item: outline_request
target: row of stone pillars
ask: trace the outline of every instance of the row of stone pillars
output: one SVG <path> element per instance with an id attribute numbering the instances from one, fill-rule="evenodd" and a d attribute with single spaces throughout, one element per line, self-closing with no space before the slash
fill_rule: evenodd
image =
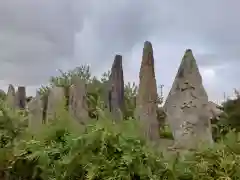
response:
<path id="1" fill-rule="evenodd" d="M 201 141 L 212 143 L 211 128 L 209 117 L 209 104 L 207 94 L 202 84 L 202 79 L 195 59 L 191 50 L 187 50 L 183 58 L 170 92 L 163 107 L 167 117 L 166 120 L 172 130 L 176 144 L 180 147 L 191 147 L 196 146 L 194 142 Z M 61 87 L 54 87 L 50 89 L 48 96 L 42 99 L 38 93 L 28 104 L 28 108 L 30 113 L 30 124 L 34 124 L 45 123 L 55 117 L 56 108 L 67 97 L 68 101 L 67 106 L 68 110 L 73 117 L 82 124 L 86 124 L 89 118 L 87 103 L 87 98 L 86 85 L 84 81 L 76 77 L 73 81 L 72 85 L 67 90 Z M 159 123 L 157 119 L 157 110 L 158 100 L 157 85 L 155 76 L 154 57 L 152 44 L 147 41 L 144 44 L 141 66 L 139 74 L 139 82 L 138 91 L 136 99 L 135 118 L 143 124 L 143 134 L 149 139 L 155 142 L 159 141 Z M 111 69 L 111 73 L 107 88 L 108 98 L 106 103 L 115 121 L 121 121 L 123 117 L 122 113 L 124 110 L 124 79 L 122 59 L 122 55 L 116 55 Z M 26 94 L 25 87 L 18 87 L 16 94 L 12 85 L 10 85 L 8 90 L 7 101 L 12 107 L 16 107 L 20 109 L 26 108 Z"/>

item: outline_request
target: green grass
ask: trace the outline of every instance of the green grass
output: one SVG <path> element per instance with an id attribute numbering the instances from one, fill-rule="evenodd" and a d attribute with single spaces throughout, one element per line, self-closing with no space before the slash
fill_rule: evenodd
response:
<path id="1" fill-rule="evenodd" d="M 172 133 L 169 127 L 169 126 L 166 125 L 160 129 L 160 137 L 164 139 L 168 139 L 173 140 L 174 138 Z"/>

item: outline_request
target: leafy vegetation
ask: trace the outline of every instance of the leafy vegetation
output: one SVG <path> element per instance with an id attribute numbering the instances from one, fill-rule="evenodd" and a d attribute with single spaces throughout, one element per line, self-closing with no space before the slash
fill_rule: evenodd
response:
<path id="1" fill-rule="evenodd" d="M 240 132 L 240 96 L 238 91 L 236 89 L 235 91 L 235 98 L 231 99 L 229 99 L 225 102 L 222 104 L 223 110 L 222 108 L 223 112 L 220 116 L 219 120 L 213 120 L 213 136 L 215 140 L 216 141 L 221 140 L 221 137 L 224 136 L 230 131 Z"/>
<path id="2" fill-rule="evenodd" d="M 114 124 L 103 116 L 99 120 L 92 123 L 85 129 L 79 124 L 70 119 L 63 108 L 58 120 L 51 124 L 42 126 L 40 131 L 36 132 L 31 132 L 25 125 L 25 117 L 18 113 L 14 113 L 2 104 L 0 120 L 1 127 L 0 132 L 1 143 L 0 156 L 1 160 L 0 169 L 1 179 L 56 179 L 60 180 L 77 179 L 124 179 L 128 180 L 137 179 L 154 179 L 159 180 L 163 179 L 182 180 L 190 179 L 194 180 L 209 179 L 240 179 L 240 155 L 239 133 L 234 132 L 230 132 L 220 141 L 212 147 L 202 148 L 197 151 L 180 154 L 172 152 L 162 152 L 156 149 L 138 133 L 138 124 L 134 121 L 124 121 L 118 124 Z"/>
<path id="3" fill-rule="evenodd" d="M 49 88 L 53 86 L 63 87 L 67 89 L 73 84 L 72 79 L 77 76 L 84 80 L 86 82 L 87 86 L 87 93 L 90 100 L 91 98 L 91 102 L 88 102 L 88 106 L 89 105 L 92 112 L 96 112 L 97 105 L 99 105 L 99 102 L 104 102 L 107 98 L 108 100 L 108 95 L 106 92 L 106 88 L 110 75 L 110 71 L 103 73 L 101 77 L 99 79 L 91 74 L 90 67 L 87 65 L 83 65 L 67 72 L 64 72 L 60 70 L 59 69 L 60 75 L 55 77 L 51 77 L 50 80 L 49 86 L 42 86 L 39 90 L 39 92 L 42 96 L 47 95 Z M 136 84 L 135 83 L 127 82 L 124 87 L 125 109 L 123 113 L 124 117 L 124 119 L 133 118 L 134 118 L 134 113 L 136 97 L 137 92 L 138 88 Z M 158 111 L 158 119 L 162 124 L 164 120 L 164 114 L 161 108 L 159 108 Z M 159 95 L 157 103 L 161 105 L 163 101 L 163 97 Z"/>
<path id="4" fill-rule="evenodd" d="M 71 85 L 71 78 L 76 74 L 86 80 L 89 85 L 89 97 L 93 97 L 94 100 L 88 101 L 99 115 L 98 121 L 90 121 L 89 125 L 85 128 L 70 118 L 65 109 L 60 109 L 58 119 L 50 124 L 40 126 L 38 131 L 33 131 L 27 127 L 27 120 L 26 113 L 20 112 L 16 112 L 8 108 L 2 100 L 0 106 L 0 179 L 7 180 L 73 180 L 77 179 L 82 180 L 98 180 L 102 179 L 117 180 L 160 180 L 164 179 L 175 180 L 191 180 L 240 179 L 240 141 L 239 127 L 237 121 L 239 116 L 235 114 L 240 113 L 239 95 L 233 100 L 228 100 L 224 105 L 224 109 L 225 113 L 215 125 L 219 128 L 218 139 L 212 147 L 202 147 L 195 151 L 181 152 L 176 152 L 160 150 L 142 137 L 138 127 L 139 125 L 133 118 L 137 86 L 133 84 L 129 83 L 125 86 L 125 96 L 126 109 L 124 113 L 125 121 L 115 124 L 103 113 L 103 109 L 99 107 L 99 103 L 104 97 L 103 88 L 108 78 L 108 73 L 105 73 L 101 81 L 91 75 L 87 67 L 82 67 L 66 73 L 62 72 L 61 76 L 51 78 L 49 87 L 44 87 L 39 90 L 43 96 L 47 94 L 48 88 L 54 85 L 68 87 Z M 161 137 L 173 138 L 169 129 L 166 125 L 160 133 Z M 164 114 L 159 113 L 159 118 L 164 121 Z"/>
<path id="5" fill-rule="evenodd" d="M 223 104 L 224 111 L 228 114 L 225 117 L 224 115 L 223 121 L 225 125 L 230 127 L 231 129 L 235 129 L 238 133 L 240 130 L 240 109 L 240 95 L 238 91 L 236 90 L 235 89 L 235 94 L 236 98 L 232 99 L 230 99 Z"/>

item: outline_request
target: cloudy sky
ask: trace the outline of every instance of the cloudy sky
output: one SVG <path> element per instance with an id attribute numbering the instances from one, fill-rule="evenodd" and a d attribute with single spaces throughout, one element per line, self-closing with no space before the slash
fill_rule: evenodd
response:
<path id="1" fill-rule="evenodd" d="M 164 84 L 164 93 L 166 97 L 171 86 L 185 49 L 190 48 L 192 49 L 202 73 L 204 84 L 211 100 L 218 101 L 223 99 L 223 94 L 232 95 L 234 88 L 240 88 L 240 80 L 237 80 L 240 75 L 240 23 L 238 19 L 239 15 L 240 0 L 213 0 L 209 1 L 205 0 L 198 1 L 192 0 L 117 0 L 20 0 L 0 0 L 0 88 L 6 89 L 9 83 L 16 85 L 26 85 L 28 94 L 34 94 L 36 87 L 47 82 L 50 76 L 58 74 L 56 69 L 70 69 L 86 63 L 91 65 L 93 74 L 98 75 L 109 69 L 116 53 L 122 54 L 124 59 L 124 71 L 126 80 L 138 82 L 138 74 L 142 53 L 143 44 L 145 40 L 151 41 L 153 45 L 156 69 L 157 84 Z"/>

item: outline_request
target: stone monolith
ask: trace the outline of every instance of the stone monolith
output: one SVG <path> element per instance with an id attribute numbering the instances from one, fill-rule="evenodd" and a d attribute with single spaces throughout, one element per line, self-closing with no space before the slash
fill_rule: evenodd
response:
<path id="1" fill-rule="evenodd" d="M 186 51 L 179 68 L 173 84 L 169 94 L 164 105 L 164 107 L 166 114 L 166 120 L 169 124 L 173 132 L 174 137 L 175 141 L 175 148 L 188 148 L 186 149 L 196 148 L 199 142 L 209 143 L 213 143 L 211 131 L 211 126 L 209 118 L 208 101 L 208 97 L 202 83 L 202 78 L 199 71 L 196 61 L 190 49 L 186 50 Z"/>
<path id="2" fill-rule="evenodd" d="M 109 105 L 109 109 L 114 119 L 114 120 L 118 121 L 122 119 L 122 113 L 124 109 L 124 80 L 122 62 L 122 56 L 120 55 L 116 55 L 111 69 L 111 72 L 109 80 L 109 92 L 108 90 L 109 96 L 109 100 L 108 98 Z"/>
<path id="3" fill-rule="evenodd" d="M 73 82 L 69 90 L 69 111 L 72 117 L 82 124 L 86 124 L 89 119 L 88 114 L 87 100 L 86 89 L 86 83 L 79 77 L 74 77 L 73 80 Z"/>
<path id="4" fill-rule="evenodd" d="M 6 102 L 10 108 L 11 108 L 15 109 L 16 105 L 16 95 L 14 86 L 11 84 L 10 84 L 8 88 L 6 100 Z"/>
<path id="5" fill-rule="evenodd" d="M 59 87 L 53 86 L 49 91 L 47 102 L 48 103 L 47 105 L 46 122 L 47 123 L 51 121 L 56 119 L 58 111 L 65 107 L 65 92 L 63 87 Z"/>
<path id="6" fill-rule="evenodd" d="M 16 105 L 18 108 L 22 110 L 25 109 L 26 105 L 26 90 L 24 86 L 19 86 L 16 94 Z"/>
<path id="7" fill-rule="evenodd" d="M 157 88 L 155 76 L 154 63 L 153 51 L 152 44 L 148 41 L 144 43 L 142 61 L 139 76 L 139 87 L 137 96 L 136 101 L 136 119 L 140 120 L 144 126 L 144 132 L 145 136 L 151 140 L 155 141 L 159 139 L 159 125 L 157 119 Z"/>
<path id="8" fill-rule="evenodd" d="M 29 113 L 28 118 L 29 116 L 29 127 L 32 129 L 37 129 L 42 123 L 43 125 L 43 103 L 41 99 L 41 97 L 39 93 L 37 93 L 35 98 L 34 96 L 33 100 L 32 98 L 31 100 L 28 104 L 28 109 Z"/>

